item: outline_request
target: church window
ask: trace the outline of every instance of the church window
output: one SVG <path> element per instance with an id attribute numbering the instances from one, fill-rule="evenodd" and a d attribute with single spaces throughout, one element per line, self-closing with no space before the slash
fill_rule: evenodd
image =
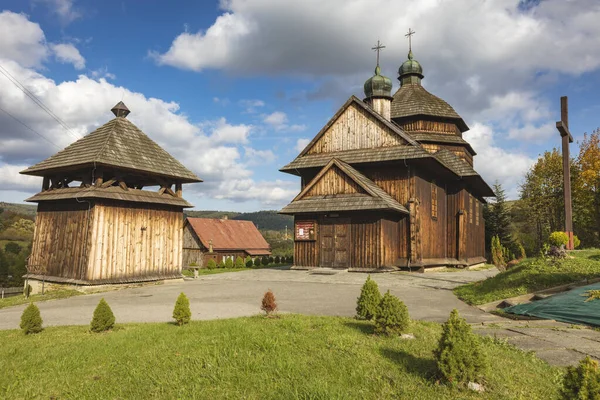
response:
<path id="1" fill-rule="evenodd" d="M 437 186 L 434 180 L 431 183 L 431 215 L 433 219 L 437 219 L 438 213 L 438 201 Z"/>
<path id="2" fill-rule="evenodd" d="M 473 224 L 473 198 L 471 194 L 469 194 L 469 223 Z"/>

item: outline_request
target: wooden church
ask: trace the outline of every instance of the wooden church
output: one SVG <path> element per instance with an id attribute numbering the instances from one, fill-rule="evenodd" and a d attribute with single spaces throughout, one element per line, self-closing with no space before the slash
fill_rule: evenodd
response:
<path id="1" fill-rule="evenodd" d="M 115 118 L 53 156 L 21 172 L 25 174 L 43 177 L 42 191 L 25 201 L 38 203 L 36 223 L 31 255 L 28 262 L 28 280 L 33 286 L 40 281 L 80 285 L 115 284 L 181 278 L 183 209 L 191 206 L 182 196 L 182 184 L 202 181 L 175 159 L 126 118 L 130 110 L 120 101 L 111 111 L 115 114 Z"/>
<path id="2" fill-rule="evenodd" d="M 280 212 L 294 216 L 295 223 L 294 268 L 330 267 L 359 271 L 389 270 L 404 267 L 424 269 L 433 266 L 467 266 L 485 262 L 484 223 L 482 209 L 486 197 L 494 196 L 493 191 L 473 168 L 474 150 L 462 135 L 468 128 L 464 121 L 447 102 L 430 93 L 422 86 L 423 70 L 410 49 L 407 60 L 399 67 L 400 87 L 392 97 L 392 80 L 382 75 L 378 61 L 375 74 L 364 83 L 365 100 L 351 96 L 298 156 L 280 171 L 301 176 L 301 192 Z"/>

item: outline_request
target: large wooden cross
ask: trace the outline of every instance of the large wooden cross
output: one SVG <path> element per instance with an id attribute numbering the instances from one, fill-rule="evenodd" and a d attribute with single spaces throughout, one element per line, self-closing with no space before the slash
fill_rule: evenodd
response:
<path id="1" fill-rule="evenodd" d="M 556 126 L 562 138 L 563 171 L 564 204 L 565 210 L 565 230 L 569 238 L 567 246 L 567 249 L 572 250 L 574 247 L 573 236 L 572 213 L 571 185 L 570 174 L 570 165 L 569 144 L 573 142 L 573 138 L 569 130 L 568 123 L 568 100 L 567 96 L 561 96 L 561 120 L 556 122 Z"/>

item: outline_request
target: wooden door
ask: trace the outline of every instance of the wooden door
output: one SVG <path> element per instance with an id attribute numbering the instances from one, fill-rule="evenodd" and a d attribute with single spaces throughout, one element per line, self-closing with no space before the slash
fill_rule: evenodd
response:
<path id="1" fill-rule="evenodd" d="M 349 223 L 336 223 L 334 230 L 335 234 L 334 238 L 335 242 L 334 268 L 349 268 L 349 244 L 350 240 L 349 235 Z"/>
<path id="2" fill-rule="evenodd" d="M 350 265 L 350 256 L 349 252 L 350 240 L 350 223 L 349 219 L 330 219 L 322 224 L 320 233 L 321 241 L 321 259 L 320 266 L 331 268 L 348 268 Z"/>

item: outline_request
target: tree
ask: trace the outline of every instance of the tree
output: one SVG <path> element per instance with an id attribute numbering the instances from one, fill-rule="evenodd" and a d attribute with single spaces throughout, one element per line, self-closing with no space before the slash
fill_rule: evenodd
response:
<path id="1" fill-rule="evenodd" d="M 22 251 L 22 246 L 15 242 L 9 242 L 5 244 L 5 250 L 7 253 L 18 254 Z"/>
<path id="2" fill-rule="evenodd" d="M 600 371 L 597 363 L 588 356 L 581 361 L 577 367 L 569 366 L 563 380 L 563 386 L 561 394 L 564 399 L 593 400 L 600 399 Z"/>
<path id="3" fill-rule="evenodd" d="M 235 264 L 235 268 L 240 269 L 245 267 L 245 263 L 243 258 L 239 256 L 236 258 Z"/>
<path id="4" fill-rule="evenodd" d="M 506 194 L 501 184 L 497 181 L 493 186 L 493 190 L 495 194 L 495 200 L 490 201 L 490 203 L 484 206 L 485 234 L 486 246 L 488 246 L 488 251 L 492 250 L 489 247 L 492 239 L 494 236 L 498 236 L 502 245 L 512 250 L 513 250 L 513 240 L 511 232 L 511 216 L 506 203 Z"/>
<path id="5" fill-rule="evenodd" d="M 573 195 L 574 199 L 573 204 L 574 230 L 583 242 L 585 246 L 600 246 L 600 129 L 596 129 L 591 135 L 584 134 L 584 139 L 580 144 L 580 148 L 576 163 L 579 174 L 573 182 Z"/>
<path id="6" fill-rule="evenodd" d="M 362 287 L 360 295 L 357 301 L 357 305 L 356 310 L 357 314 L 357 318 L 362 319 L 371 320 L 374 318 L 381 301 L 381 295 L 377 283 L 371 279 L 370 274 Z"/>
<path id="7" fill-rule="evenodd" d="M 172 317 L 180 327 L 181 326 L 190 322 L 191 318 L 191 313 L 189 300 L 183 292 L 177 298 Z"/>
<path id="8" fill-rule="evenodd" d="M 227 259 L 225 261 L 225 268 L 232 269 L 234 267 L 234 263 L 232 258 L 231 257 L 227 257 Z"/>
<path id="9" fill-rule="evenodd" d="M 42 331 L 42 320 L 39 309 L 34 303 L 30 303 L 28 307 L 24 311 L 21 317 L 20 327 L 25 334 L 38 333 Z"/>
<path id="10" fill-rule="evenodd" d="M 375 332 L 379 334 L 393 335 L 394 334 L 400 334 L 408 329 L 410 322 L 407 306 L 395 296 L 390 294 L 389 289 L 383 296 L 376 311 L 374 320 L 375 324 Z"/>
<path id="11" fill-rule="evenodd" d="M 97 333 L 107 331 L 113 328 L 115 323 L 115 317 L 110 307 L 103 297 L 94 311 L 92 320 L 90 324 L 90 330 Z"/>

